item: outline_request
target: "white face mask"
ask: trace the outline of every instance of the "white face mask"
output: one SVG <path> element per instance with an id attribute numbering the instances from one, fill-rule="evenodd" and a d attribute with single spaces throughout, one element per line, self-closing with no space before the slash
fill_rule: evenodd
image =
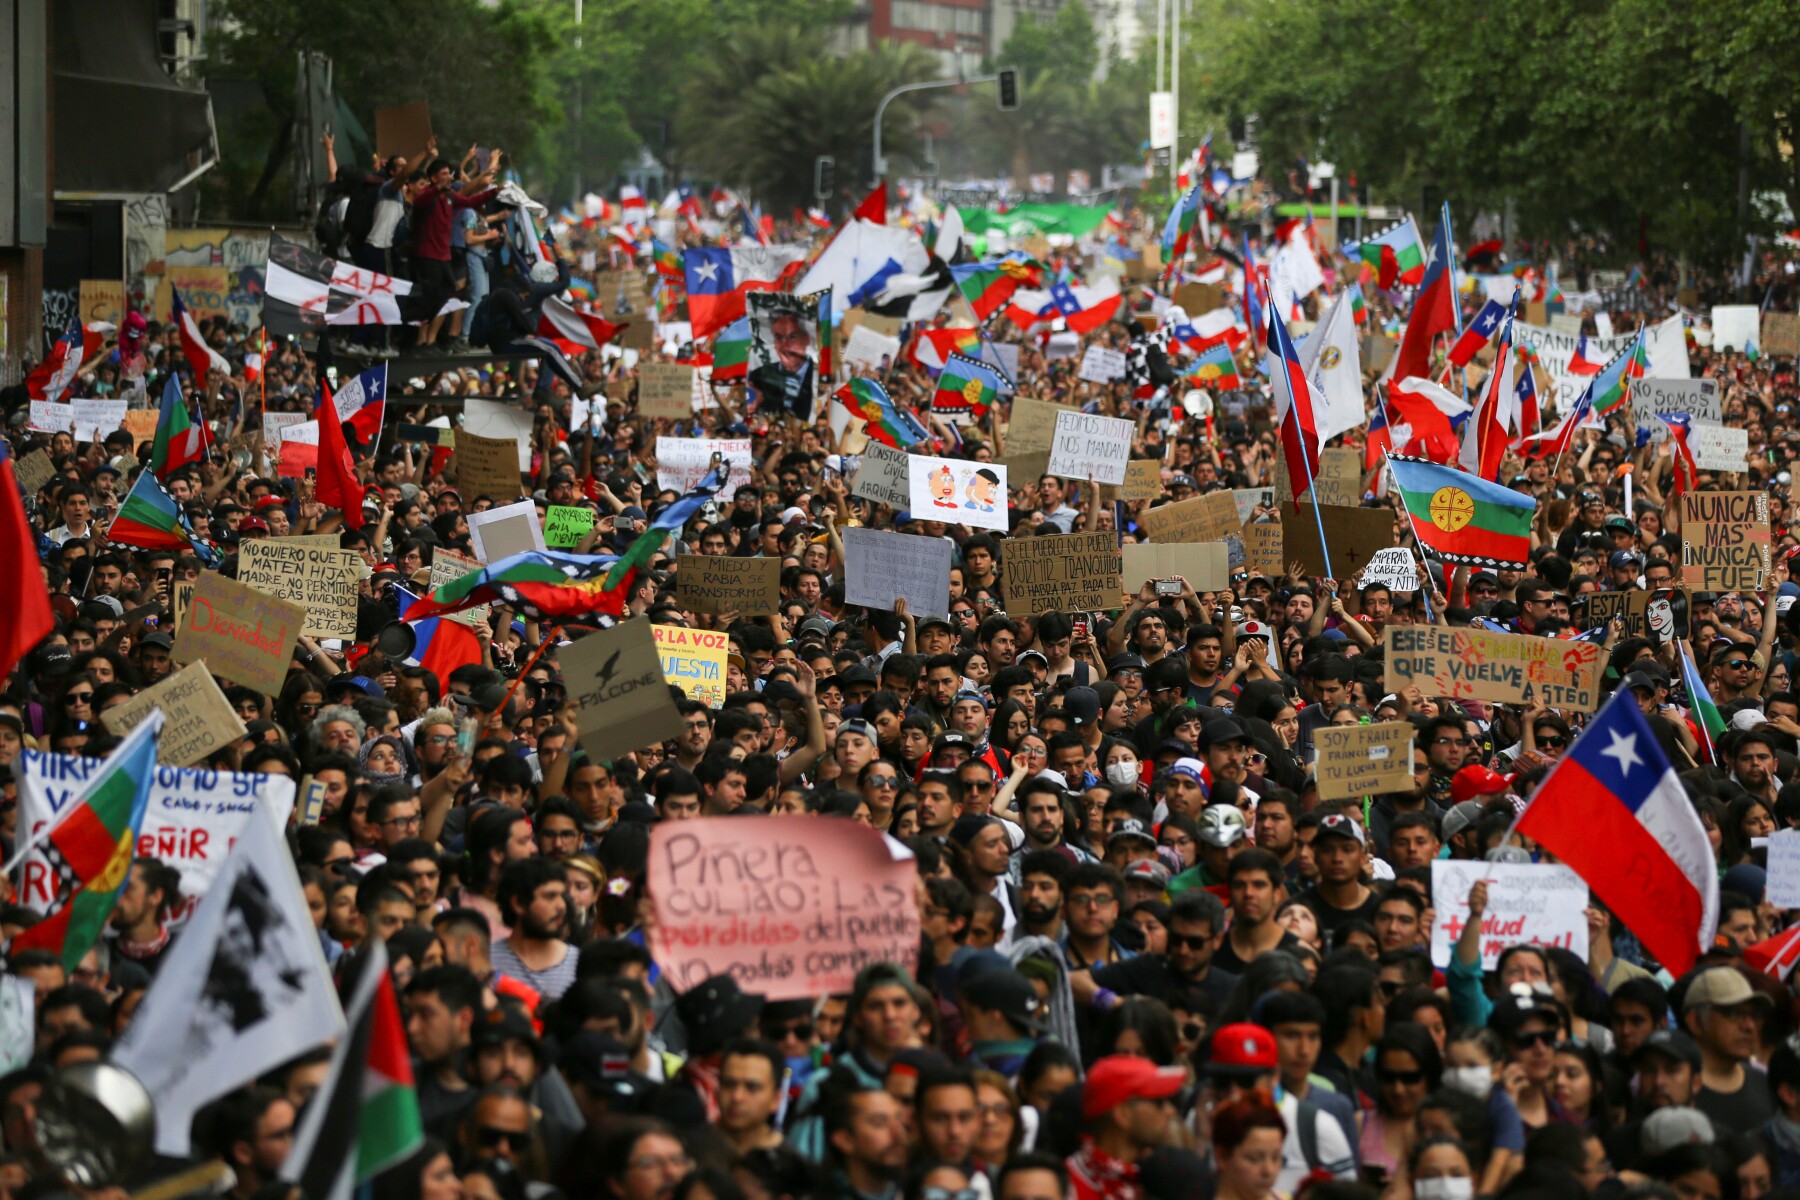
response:
<path id="1" fill-rule="evenodd" d="M 1446 1087 L 1478 1099 L 1485 1099 L 1490 1093 L 1493 1083 L 1493 1068 L 1487 1064 L 1446 1068 L 1442 1076 L 1442 1083 Z"/>
<path id="2" fill-rule="evenodd" d="M 1473 1200 L 1473 1179 L 1466 1177 L 1440 1177 L 1420 1179 L 1414 1182 L 1413 1189 L 1415 1200 Z"/>
<path id="3" fill-rule="evenodd" d="M 1133 760 L 1125 760 L 1108 764 L 1105 768 L 1105 774 L 1108 781 L 1117 786 L 1135 786 L 1138 781 L 1140 769 L 1138 761 Z"/>

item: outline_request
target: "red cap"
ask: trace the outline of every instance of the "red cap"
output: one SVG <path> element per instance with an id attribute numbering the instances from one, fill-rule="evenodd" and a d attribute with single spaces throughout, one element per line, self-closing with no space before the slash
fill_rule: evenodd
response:
<path id="1" fill-rule="evenodd" d="M 1093 1119 L 1132 1099 L 1158 1099 L 1174 1096 L 1186 1084 L 1187 1076 L 1183 1068 L 1159 1067 L 1149 1060 L 1135 1055 L 1112 1055 L 1098 1060 L 1089 1070 L 1083 1089 L 1083 1113 L 1085 1118 Z"/>
<path id="2" fill-rule="evenodd" d="M 1499 774 L 1486 767 L 1477 764 L 1462 768 L 1453 777 L 1451 785 L 1452 804 L 1454 804 L 1504 792 L 1512 785 L 1510 777 Z"/>
<path id="3" fill-rule="evenodd" d="M 1275 1040 L 1271 1032 L 1261 1025 L 1246 1022 L 1223 1025 L 1213 1034 L 1209 1070 L 1253 1071 L 1258 1072 L 1277 1070 L 1279 1066 Z"/>
<path id="4" fill-rule="evenodd" d="M 260 517 L 250 516 L 241 519 L 237 530 L 240 535 L 251 532 L 269 533 L 269 528 L 266 522 Z"/>
<path id="5" fill-rule="evenodd" d="M 258 511 L 274 507 L 284 507 L 285 503 L 281 497 L 274 495 L 266 495 L 256 501 L 254 506 Z"/>

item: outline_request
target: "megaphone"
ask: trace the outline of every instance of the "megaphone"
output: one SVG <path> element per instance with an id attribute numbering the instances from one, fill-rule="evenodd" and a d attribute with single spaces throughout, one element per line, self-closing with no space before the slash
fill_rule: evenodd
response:
<path id="1" fill-rule="evenodd" d="M 415 628 L 406 622 L 397 620 L 389 623 L 380 630 L 375 640 L 375 647 L 391 662 L 403 661 L 412 655 L 416 647 L 417 637 Z"/>

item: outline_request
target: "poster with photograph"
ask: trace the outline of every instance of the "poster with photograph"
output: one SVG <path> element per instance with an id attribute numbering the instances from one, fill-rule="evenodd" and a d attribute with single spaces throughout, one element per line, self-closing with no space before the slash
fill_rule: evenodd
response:
<path id="1" fill-rule="evenodd" d="M 819 385 L 820 321 L 821 300 L 829 301 L 826 294 L 802 297 L 790 293 L 753 292 L 746 296 L 746 309 L 751 335 L 748 366 L 748 385 L 760 396 L 765 412 L 778 408 L 802 422 L 812 422 Z"/>
<path id="2" fill-rule="evenodd" d="M 1008 514 L 1007 466 L 1000 464 L 913 455 L 909 462 L 910 513 L 914 519 L 939 521 L 975 528 L 1006 531 Z"/>

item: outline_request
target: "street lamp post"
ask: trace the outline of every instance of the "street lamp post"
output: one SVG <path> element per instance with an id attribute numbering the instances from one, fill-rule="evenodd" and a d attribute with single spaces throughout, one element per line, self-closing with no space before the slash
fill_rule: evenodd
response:
<path id="1" fill-rule="evenodd" d="M 872 143 L 872 174 L 871 187 L 879 184 L 885 175 L 886 163 L 882 154 L 882 134 L 885 111 L 892 101 L 902 95 L 925 90 L 1000 81 L 1004 75 L 1017 74 L 1011 69 L 1004 69 L 994 74 L 964 79 L 960 77 L 953 80 L 935 80 L 903 85 L 888 92 L 879 103 L 874 122 Z"/>

